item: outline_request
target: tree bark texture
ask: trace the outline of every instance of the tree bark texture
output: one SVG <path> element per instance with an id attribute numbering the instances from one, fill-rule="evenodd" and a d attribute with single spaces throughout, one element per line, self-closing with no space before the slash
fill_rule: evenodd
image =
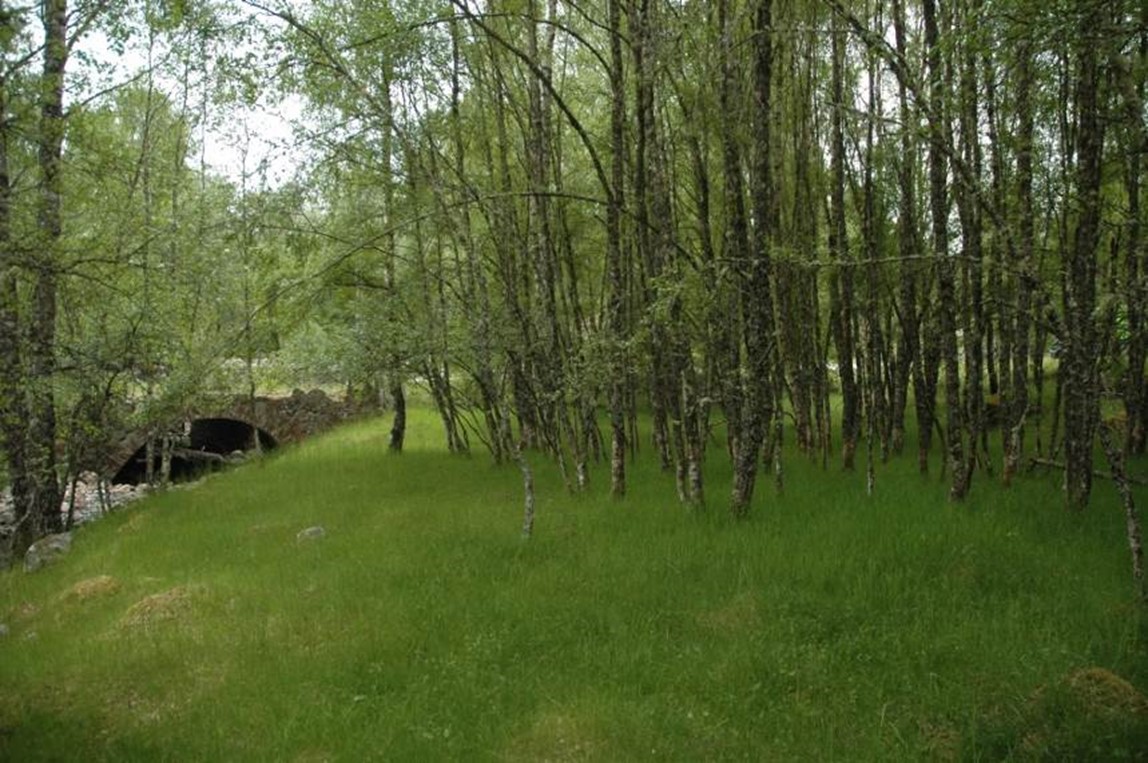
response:
<path id="1" fill-rule="evenodd" d="M 831 108 L 831 196 L 830 205 L 829 248 L 836 267 L 831 278 L 830 289 L 830 318 L 837 355 L 837 368 L 841 383 L 842 401 L 842 461 L 845 469 L 854 469 L 857 438 L 860 430 L 860 394 L 855 376 L 855 343 L 853 328 L 854 303 L 853 274 L 849 253 L 845 201 L 845 144 L 844 115 L 846 108 L 844 78 L 846 32 L 838 16 L 834 14 L 832 34 L 832 82 L 833 102 Z"/>
<path id="2" fill-rule="evenodd" d="M 751 179 L 754 220 L 749 259 L 742 268 L 742 309 L 746 358 L 745 388 L 740 427 L 742 440 L 734 467 L 731 507 L 734 516 L 745 516 L 748 512 L 757 474 L 760 450 L 773 422 L 774 410 L 774 370 L 776 347 L 771 276 L 771 224 L 773 217 L 773 193 L 771 151 L 771 112 L 773 51 L 772 0 L 760 0 L 755 10 L 754 35 L 754 96 L 752 100 L 754 157 Z"/>
<path id="3" fill-rule="evenodd" d="M 1077 166 L 1075 190 L 1078 215 L 1072 244 L 1065 253 L 1064 324 L 1064 357 L 1060 372 L 1063 376 L 1064 394 L 1065 500 L 1069 510 L 1082 510 L 1087 504 L 1091 492 L 1092 458 L 1096 422 L 1098 418 L 1096 335 L 1093 315 L 1096 307 L 1097 252 L 1100 236 L 1102 161 L 1104 137 L 1100 54 L 1101 36 L 1104 32 L 1103 10 L 1100 4 L 1083 2 L 1078 21 L 1079 27 L 1076 98 L 1077 106 L 1076 142 Z"/>
<path id="4" fill-rule="evenodd" d="M 30 331 L 29 362 L 30 383 L 28 468 L 33 520 L 38 534 L 62 530 L 61 497 L 56 466 L 55 448 L 57 429 L 55 406 L 56 361 L 55 356 L 59 251 L 62 234 L 62 185 L 61 165 L 64 130 L 63 102 L 65 69 L 68 55 L 66 0 L 46 0 L 42 9 L 45 39 L 38 153 L 40 172 L 40 206 L 37 223 L 39 236 Z"/>

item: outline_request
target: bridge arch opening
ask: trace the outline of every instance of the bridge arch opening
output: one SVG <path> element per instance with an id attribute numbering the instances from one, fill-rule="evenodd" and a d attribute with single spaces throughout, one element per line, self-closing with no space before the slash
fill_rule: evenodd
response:
<path id="1" fill-rule="evenodd" d="M 255 449 L 257 434 L 259 447 L 264 451 L 276 449 L 278 443 L 275 437 L 265 430 L 247 422 L 231 418 L 202 418 L 192 420 L 184 428 L 183 437 L 176 442 L 172 452 L 170 476 L 173 483 L 193 480 L 214 469 L 235 461 L 237 452 L 246 452 Z M 147 446 L 144 442 L 119 469 L 111 481 L 117 484 L 140 484 L 146 481 L 147 469 Z M 160 474 L 162 454 L 157 446 L 152 455 L 152 469 L 155 474 Z"/>

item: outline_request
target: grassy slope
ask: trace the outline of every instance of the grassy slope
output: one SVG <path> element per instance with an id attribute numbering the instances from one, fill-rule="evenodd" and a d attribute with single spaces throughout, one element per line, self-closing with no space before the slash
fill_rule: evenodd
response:
<path id="1" fill-rule="evenodd" d="M 538 536 L 527 544 L 518 537 L 520 496 L 516 471 L 440 453 L 433 417 L 421 413 L 413 422 L 410 452 L 398 458 L 385 455 L 384 425 L 363 423 L 267 461 L 155 498 L 79 531 L 72 556 L 38 574 L 0 573 L 0 617 L 13 631 L 0 645 L 0 760 L 104 760 L 731 759 L 871 760 L 1039 755 L 1107 758 L 1147 754 L 1148 732 L 1134 692 L 1111 678 L 1132 714 L 1078 707 L 1061 678 L 1080 668 L 1098 665 L 1148 689 L 1148 620 L 1132 603 L 1121 517 L 1110 484 L 1097 484 L 1097 502 L 1084 519 L 1064 516 L 1054 478 L 1032 478 L 1006 493 L 980 480 L 966 506 L 949 506 L 943 484 L 916 476 L 908 459 L 882 469 L 875 498 L 864 497 L 863 475 L 827 474 L 793 457 L 787 462 L 790 490 L 779 498 L 763 483 L 751 521 L 732 524 L 717 506 L 699 517 L 677 507 L 672 482 L 641 463 L 632 475 L 631 498 L 612 505 L 599 483 L 589 495 L 566 496 L 551 469 L 541 467 Z M 313 523 L 326 526 L 326 539 L 298 545 L 295 533 Z M 724 500 L 728 475 L 715 463 L 710 495 Z M 72 587 L 102 574 L 115 580 L 87 591 Z"/>

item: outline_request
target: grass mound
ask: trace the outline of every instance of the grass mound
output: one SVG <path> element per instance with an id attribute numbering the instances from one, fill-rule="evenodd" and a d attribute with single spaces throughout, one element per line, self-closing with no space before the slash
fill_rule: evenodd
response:
<path id="1" fill-rule="evenodd" d="M 121 620 L 121 624 L 126 627 L 146 627 L 165 621 L 176 620 L 190 615 L 193 607 L 193 599 L 198 596 L 202 596 L 203 592 L 186 586 L 178 586 L 164 591 L 146 596 L 135 603 L 129 608 Z"/>
<path id="2" fill-rule="evenodd" d="M 825 471 L 795 456 L 787 460 L 788 491 L 779 497 L 763 482 L 749 521 L 732 522 L 719 507 L 693 513 L 678 506 L 672 481 L 647 459 L 633 465 L 629 498 L 610 502 L 604 476 L 585 495 L 566 494 L 557 471 L 535 457 L 539 488 L 538 534 L 528 543 L 519 538 L 521 499 L 517 470 L 440 452 L 434 417 L 414 412 L 409 450 L 399 458 L 386 454 L 386 424 L 367 422 L 204 482 L 194 490 L 163 493 L 78 531 L 73 554 L 39 573 L 0 573 L 0 619 L 11 631 L 0 643 L 0 760 L 686 760 L 1145 759 L 1144 694 L 1148 684 L 1148 617 L 1133 601 L 1120 511 L 1111 487 L 1098 484 L 1096 505 L 1083 517 L 1063 513 L 1055 476 L 1024 478 L 1007 492 L 982 479 L 965 505 L 947 504 L 945 484 L 897 461 L 879 469 L 876 496 L 864 497 L 864 475 Z M 725 496 L 729 477 L 717 458 L 707 476 L 710 496 Z M 302 543 L 298 533 L 314 526 L 324 533 Z"/>
<path id="3" fill-rule="evenodd" d="M 120 587 L 119 582 L 113 577 L 109 575 L 101 575 L 79 581 L 70 587 L 62 596 L 66 600 L 82 602 L 116 593 Z"/>
<path id="4" fill-rule="evenodd" d="M 1042 687 L 1035 692 L 1025 710 L 1019 750 L 1023 758 L 1053 760 L 1124 759 L 1143 759 L 1148 753 L 1148 699 L 1127 680 L 1104 668 L 1091 667 L 1075 670 L 1048 688 Z"/>

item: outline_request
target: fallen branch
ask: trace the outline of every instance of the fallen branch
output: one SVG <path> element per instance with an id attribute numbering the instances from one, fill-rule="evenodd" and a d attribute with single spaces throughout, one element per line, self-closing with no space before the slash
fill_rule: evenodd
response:
<path id="1" fill-rule="evenodd" d="M 1060 469 L 1062 470 L 1066 468 L 1064 463 L 1054 460 L 1034 457 L 1029 459 L 1030 467 L 1040 466 Z M 1148 478 L 1139 477 L 1134 475 L 1125 475 L 1122 477 L 1130 483 L 1142 486 L 1148 486 Z M 1117 481 L 1122 478 L 1110 472 L 1098 470 L 1092 470 L 1092 476 Z"/>

